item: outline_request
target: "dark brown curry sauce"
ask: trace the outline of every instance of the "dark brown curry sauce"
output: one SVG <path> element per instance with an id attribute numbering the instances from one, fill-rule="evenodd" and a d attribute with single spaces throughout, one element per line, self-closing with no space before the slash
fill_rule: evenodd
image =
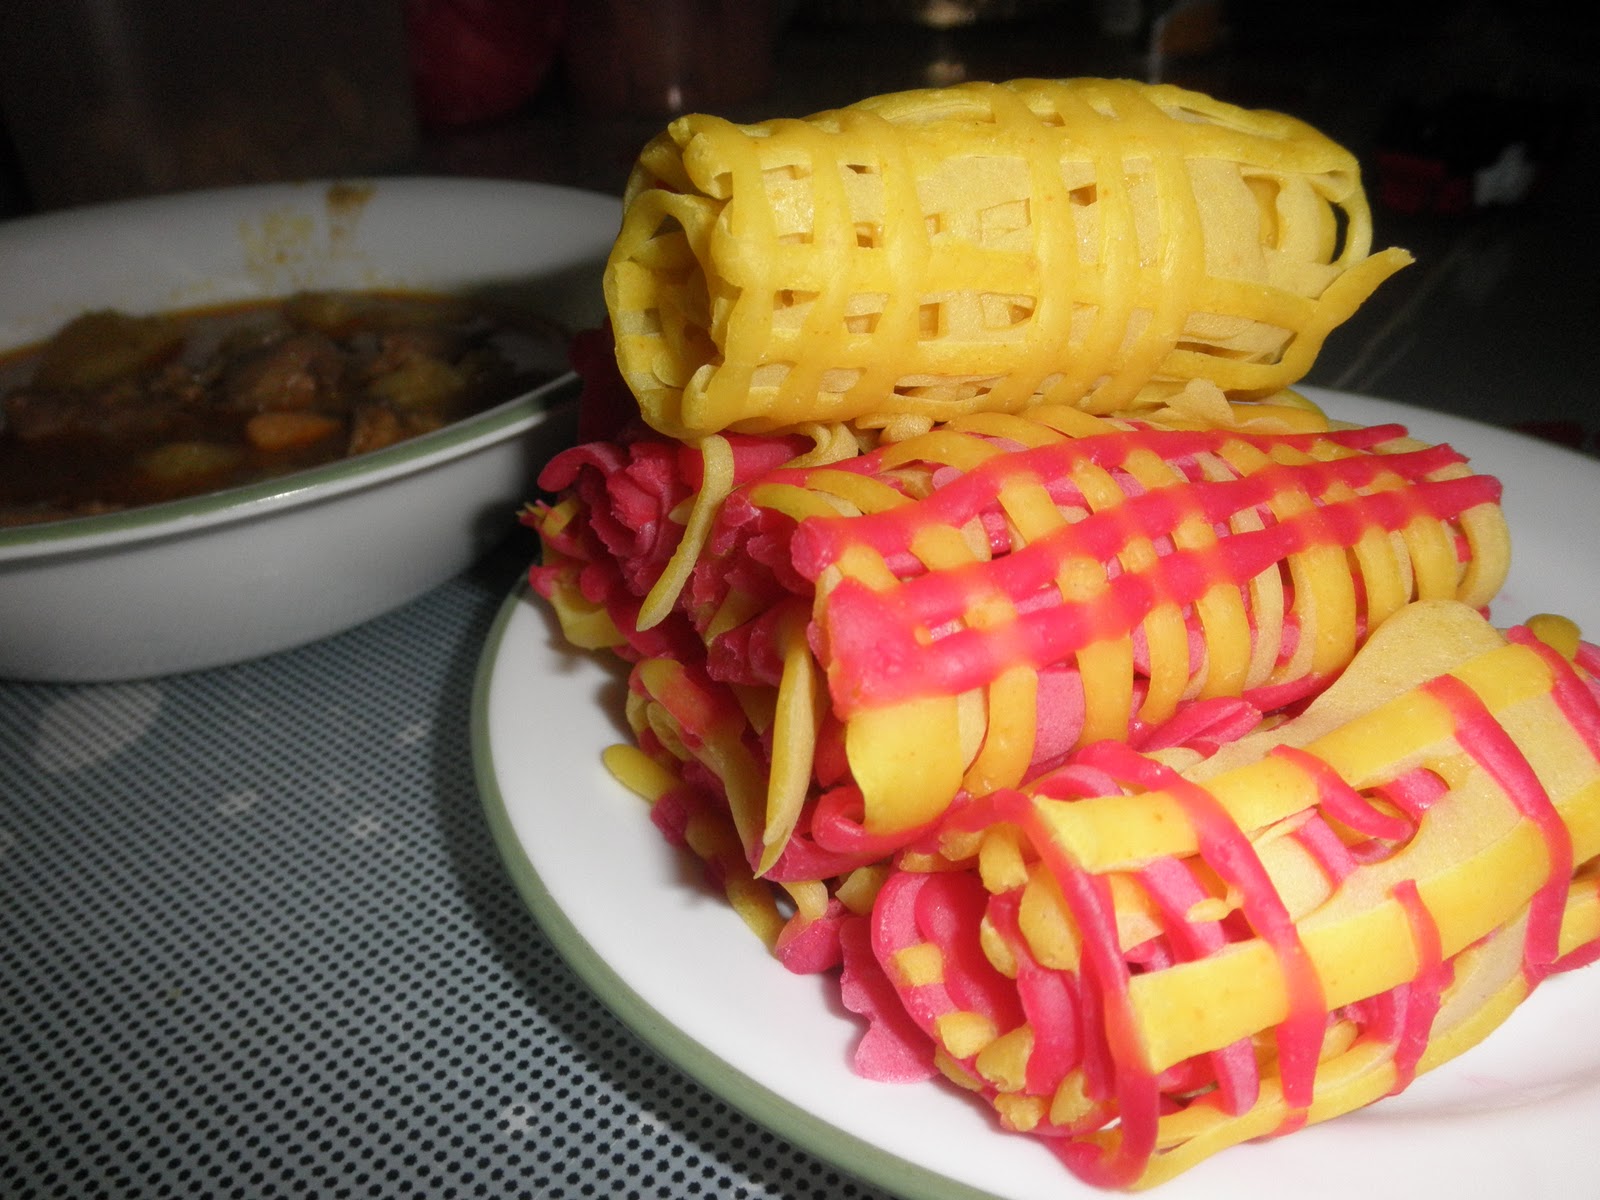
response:
<path id="1" fill-rule="evenodd" d="M 108 311 L 86 314 L 65 325 L 49 341 L 0 358 L 0 527 L 114 511 L 263 480 L 398 443 L 474 415 L 552 378 L 565 369 L 565 342 L 558 330 L 536 319 L 459 297 L 415 292 L 306 292 L 286 300 L 140 316 Z"/>

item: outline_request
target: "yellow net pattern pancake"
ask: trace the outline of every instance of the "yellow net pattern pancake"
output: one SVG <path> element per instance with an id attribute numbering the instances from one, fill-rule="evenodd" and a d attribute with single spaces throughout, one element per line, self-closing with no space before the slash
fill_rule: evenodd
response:
<path id="1" fill-rule="evenodd" d="M 1371 254 L 1371 220 L 1354 155 L 1306 124 L 1282 114 L 1245 110 L 1172 85 L 1082 79 L 979 83 L 881 96 L 816 116 L 741 126 L 707 114 L 680 117 L 642 151 L 627 188 L 622 226 L 604 276 L 619 365 L 649 424 L 689 441 L 720 431 L 767 432 L 815 422 L 849 422 L 862 429 L 914 429 L 974 411 L 1019 412 L 1040 403 L 1070 404 L 1100 415 L 1162 401 L 1191 379 L 1210 379 L 1232 398 L 1266 397 L 1304 376 L 1328 334 L 1410 256 L 1397 248 Z"/>

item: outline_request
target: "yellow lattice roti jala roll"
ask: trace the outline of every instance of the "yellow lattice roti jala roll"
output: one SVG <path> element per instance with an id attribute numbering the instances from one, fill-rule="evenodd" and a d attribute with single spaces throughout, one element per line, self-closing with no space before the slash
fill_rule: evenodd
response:
<path id="1" fill-rule="evenodd" d="M 1044 401 L 1106 414 L 1162 400 L 1194 378 L 1208 379 L 1236 400 L 1269 396 L 1304 376 L 1328 334 L 1410 257 L 1396 248 L 1371 255 L 1371 219 L 1354 155 L 1303 122 L 1278 113 L 1245 110 L 1172 85 L 1080 79 L 979 83 L 886 95 L 807 118 L 740 125 L 707 114 L 680 117 L 644 148 L 627 187 L 623 223 L 604 277 L 619 363 L 648 423 L 668 435 L 691 441 L 718 431 L 767 432 L 822 421 L 898 429 L 978 411 L 1018 412 Z"/>

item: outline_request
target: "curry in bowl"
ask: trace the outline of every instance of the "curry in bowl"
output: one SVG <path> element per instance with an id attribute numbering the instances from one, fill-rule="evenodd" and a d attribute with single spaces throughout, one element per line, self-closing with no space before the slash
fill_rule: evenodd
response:
<path id="1" fill-rule="evenodd" d="M 138 315 L 111 310 L 87 313 L 67 323 L 45 342 L 8 354 L 0 363 L 0 528 L 93 515 L 252 483 L 395 444 L 472 416 L 554 378 L 566 369 L 564 334 L 548 322 L 487 301 L 452 295 L 411 292 L 318 291 L 228 307 Z"/>

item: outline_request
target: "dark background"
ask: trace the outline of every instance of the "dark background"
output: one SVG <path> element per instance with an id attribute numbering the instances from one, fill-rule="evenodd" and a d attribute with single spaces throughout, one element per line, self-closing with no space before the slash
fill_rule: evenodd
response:
<path id="1" fill-rule="evenodd" d="M 309 175 L 420 173 L 522 179 L 620 193 L 638 149 L 679 109 L 714 111 L 738 120 L 804 115 L 883 92 L 976 79 L 1109 75 L 1172 80 L 1245 106 L 1278 108 L 1314 123 L 1360 156 L 1375 212 L 1378 243 L 1404 245 L 1418 258 L 1331 338 L 1309 382 L 1446 410 L 1535 433 L 1587 451 L 1596 449 L 1595 389 L 1588 351 L 1600 316 L 1593 212 L 1600 176 L 1596 131 L 1596 22 L 1586 8 L 1537 0 L 1353 0 L 1324 4 L 1245 0 L 560 0 L 351 0 L 339 11 L 362 11 L 360 106 L 313 103 L 316 121 L 366 120 L 325 144 L 292 128 L 204 126 L 207 152 L 145 164 L 94 172 L 107 152 L 50 123 L 63 108 L 26 91 L 66 93 L 66 74 L 92 94 L 106 76 L 125 89 L 105 103 L 142 102 L 182 75 L 177 111 L 145 121 L 143 137 L 179 139 L 208 107 L 201 90 L 230 75 L 183 76 L 201 53 L 261 60 L 271 36 L 198 27 L 191 0 L 9 0 L 0 13 L 0 97 L 11 138 L 0 152 L 0 214 L 8 216 L 152 191 Z M 332 37 L 288 39 L 274 77 L 285 79 L 279 125 L 306 118 L 293 84 L 295 65 L 337 51 Z M 641 86 L 625 95 L 627 61 L 636 56 L 658 71 L 677 45 L 700 56 L 670 98 Z M 284 0 L 255 11 L 323 15 L 317 0 Z M 137 122 L 100 122 L 99 137 L 137 139 Z M 65 66 L 22 51 L 53 36 Z M 97 15 L 98 23 L 50 33 L 74 9 Z M 393 90 L 369 81 L 375 60 Z"/>

